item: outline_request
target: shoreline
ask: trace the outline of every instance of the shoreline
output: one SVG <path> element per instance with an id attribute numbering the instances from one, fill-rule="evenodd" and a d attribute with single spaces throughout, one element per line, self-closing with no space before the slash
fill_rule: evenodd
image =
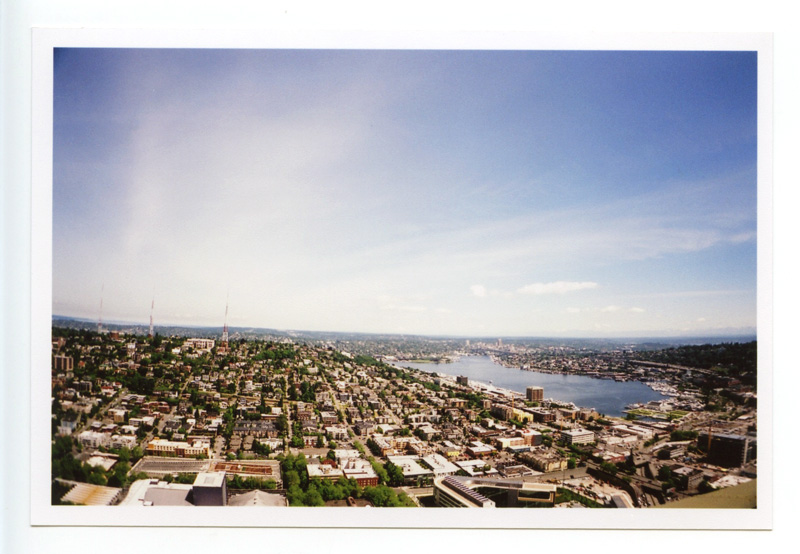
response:
<path id="1" fill-rule="evenodd" d="M 586 377 L 599 380 L 612 380 L 616 382 L 635 382 L 643 384 L 655 392 L 659 393 L 662 397 L 671 398 L 677 398 L 679 395 L 679 391 L 664 381 L 645 381 L 635 378 L 630 378 L 618 379 L 613 376 L 602 376 L 595 373 L 578 373 L 552 370 L 528 369 L 504 363 L 494 355 L 490 354 L 464 354 L 460 353 L 444 362 L 430 361 L 416 361 L 406 360 L 393 362 L 399 364 L 403 362 L 410 363 L 422 363 L 434 365 L 438 365 L 449 364 L 459 360 L 463 357 L 487 357 L 495 364 L 504 368 L 543 374 L 546 375 L 566 375 L 571 376 Z M 508 391 L 520 395 L 524 397 L 524 393 L 516 391 Z M 488 383 L 487 386 L 495 386 Z"/>
<path id="2" fill-rule="evenodd" d="M 642 380 L 634 378 L 620 379 L 599 376 L 595 374 L 532 369 L 502 363 L 497 357 L 491 354 L 467 354 L 460 352 L 453 359 L 461 360 L 466 357 L 485 358 L 494 365 L 508 370 L 527 371 L 544 375 L 559 375 L 579 377 L 587 377 L 604 381 L 613 381 L 617 383 L 640 383 L 658 396 L 650 400 L 636 399 L 618 408 L 620 414 L 614 417 L 624 418 L 629 411 L 644 407 L 646 404 L 653 403 L 650 409 L 660 410 L 654 404 L 660 404 L 664 410 L 663 404 L 675 402 L 675 407 L 665 411 L 684 410 L 694 411 L 694 407 L 686 407 L 691 404 L 691 399 L 683 398 L 680 392 L 668 382 L 661 380 Z M 511 402 L 525 400 L 525 393 L 521 390 L 515 390 L 501 387 L 489 382 L 474 380 L 470 377 L 468 383 L 469 387 L 479 392 L 496 395 Z M 445 379 L 449 385 L 455 386 L 457 376 L 452 366 L 448 367 L 444 364 L 426 363 L 424 367 L 410 367 L 425 374 Z M 597 406 L 580 406 L 573 401 L 548 398 L 543 401 L 576 409 L 589 409 L 597 411 Z M 392 361 L 396 367 L 403 368 L 404 361 Z M 431 367 L 442 365 L 441 370 L 436 370 Z M 410 364 L 415 362 L 405 361 Z"/>
<path id="3" fill-rule="evenodd" d="M 525 393 L 518 391 L 497 386 L 492 383 L 487 383 L 470 378 L 466 386 L 477 391 L 492 394 L 501 395 L 511 400 L 525 400 Z M 397 369 L 410 369 L 427 373 L 438 378 L 446 380 L 451 386 L 457 386 L 456 376 L 435 372 L 430 372 L 417 368 L 410 368 L 399 366 L 400 362 L 395 362 Z M 547 398 L 541 402 L 565 406 L 574 409 L 588 409 L 595 410 L 594 406 L 591 408 L 577 405 L 570 401 Z"/>
<path id="4" fill-rule="evenodd" d="M 557 375 L 572 375 L 601 380 L 612 380 L 616 382 L 636 382 L 644 385 L 665 397 L 671 398 L 679 396 L 678 390 L 663 381 L 645 381 L 631 377 L 627 377 L 619 379 L 612 375 L 606 376 L 599 375 L 597 372 L 591 373 L 577 373 L 551 370 L 531 369 L 509 365 L 504 363 L 493 355 L 489 354 L 487 356 L 497 365 L 510 369 L 516 369 L 520 371 L 526 371 L 544 374 Z"/>

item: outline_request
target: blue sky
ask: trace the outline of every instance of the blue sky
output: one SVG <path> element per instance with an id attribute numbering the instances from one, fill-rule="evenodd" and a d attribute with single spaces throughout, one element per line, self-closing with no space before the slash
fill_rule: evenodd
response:
<path id="1" fill-rule="evenodd" d="M 288 329 L 493 336 L 601 336 L 752 332 L 756 324 L 756 53 L 739 52 L 608 52 L 58 49 L 55 56 L 54 127 L 53 313 L 96 319 L 103 293 L 103 320 L 148 321 L 153 294 L 155 323 L 221 325 L 229 296 L 229 324 Z"/>

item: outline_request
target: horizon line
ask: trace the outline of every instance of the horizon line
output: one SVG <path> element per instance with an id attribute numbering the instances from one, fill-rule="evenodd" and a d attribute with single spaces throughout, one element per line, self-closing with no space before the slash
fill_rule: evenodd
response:
<path id="1" fill-rule="evenodd" d="M 272 331 L 285 334 L 296 333 L 348 335 L 365 335 L 453 339 L 496 339 L 500 338 L 506 340 L 536 339 L 543 340 L 553 339 L 592 340 L 638 340 L 642 341 L 647 339 L 664 340 L 712 338 L 754 337 L 758 339 L 757 329 L 734 331 L 718 331 L 710 330 L 703 332 L 678 334 L 676 330 L 669 334 L 641 334 L 637 335 L 621 333 L 615 336 L 609 335 L 524 335 L 502 334 L 469 335 L 465 334 L 444 334 L 408 333 L 369 331 L 343 331 L 299 329 L 286 329 L 248 325 L 229 326 L 229 331 L 250 329 L 268 332 Z M 172 327 L 203 330 L 223 328 L 215 325 L 164 323 L 159 325 L 154 325 L 154 329 Z M 139 326 L 147 328 L 149 324 L 145 322 L 118 320 L 112 321 L 106 320 L 105 325 L 126 326 Z M 52 314 L 51 320 L 66 319 L 93 324 L 98 322 L 89 318 L 56 314 Z"/>

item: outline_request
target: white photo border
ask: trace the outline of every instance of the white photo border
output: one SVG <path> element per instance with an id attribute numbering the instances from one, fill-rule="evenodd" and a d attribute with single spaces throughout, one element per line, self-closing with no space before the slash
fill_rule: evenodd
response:
<path id="1" fill-rule="evenodd" d="M 772 36 L 766 33 L 625 33 L 605 34 L 533 33 L 327 32 L 206 30 L 37 28 L 33 30 L 32 106 L 31 325 L 31 522 L 33 526 L 131 526 L 337 528 L 506 529 L 766 529 L 772 528 L 773 482 L 772 253 Z M 342 508 L 252 508 L 248 509 L 160 507 L 142 508 L 53 506 L 50 502 L 50 343 L 52 314 L 53 50 L 60 47 L 111 48 L 219 48 L 398 49 L 693 50 L 758 51 L 758 347 L 759 449 L 758 508 L 750 510 L 725 509 L 663 510 L 491 510 L 408 510 L 392 508 L 353 511 Z"/>

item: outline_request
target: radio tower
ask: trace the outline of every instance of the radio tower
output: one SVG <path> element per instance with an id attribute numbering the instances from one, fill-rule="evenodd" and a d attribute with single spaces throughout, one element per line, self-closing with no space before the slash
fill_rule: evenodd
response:
<path id="1" fill-rule="evenodd" d="M 228 344 L 228 327 L 227 323 L 228 307 L 228 296 L 226 296 L 226 305 L 224 325 L 223 329 L 222 338 L 222 346 L 227 348 Z"/>
<path id="2" fill-rule="evenodd" d="M 104 283 L 101 287 L 101 296 L 100 307 L 99 318 L 97 328 L 98 335 L 102 333 L 102 313 L 103 303 Z"/>
<path id="3" fill-rule="evenodd" d="M 154 292 L 151 304 L 151 312 L 150 317 L 149 332 L 148 336 L 149 338 L 153 338 L 154 334 L 153 324 L 153 320 L 154 298 Z"/>

